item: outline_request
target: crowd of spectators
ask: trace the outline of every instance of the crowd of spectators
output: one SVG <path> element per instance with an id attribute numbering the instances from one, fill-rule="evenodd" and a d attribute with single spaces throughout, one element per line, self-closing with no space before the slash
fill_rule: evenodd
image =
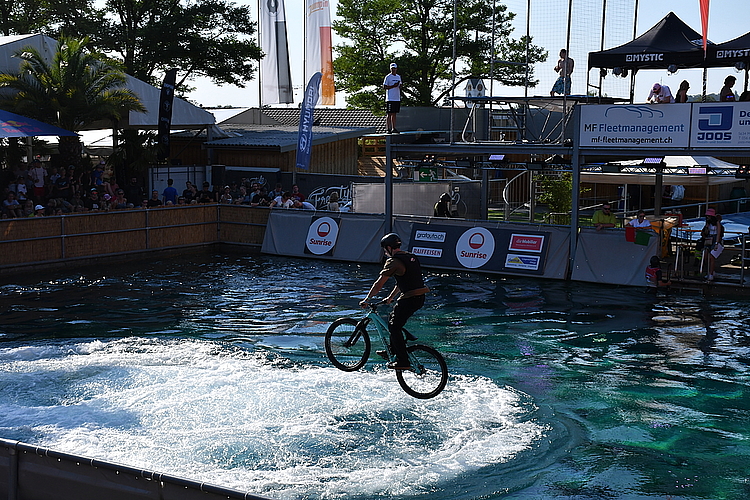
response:
<path id="1" fill-rule="evenodd" d="M 175 187 L 173 179 L 168 179 L 163 191 L 155 189 L 148 196 L 136 177 L 131 178 L 125 186 L 119 186 L 113 177 L 108 176 L 105 161 L 98 163 L 88 173 L 71 165 L 67 168 L 48 167 L 38 158 L 31 162 L 6 170 L 2 196 L 2 218 L 38 217 L 83 212 L 149 208 L 211 203 L 237 204 L 261 207 L 276 207 L 315 210 L 315 206 L 308 202 L 296 184 L 289 190 L 284 190 L 282 184 L 276 184 L 273 190 L 269 192 L 260 183 L 244 178 L 239 182 L 212 186 L 207 182 L 203 182 L 201 189 L 188 180 L 182 193 Z M 338 202 L 327 204 L 328 210 L 339 210 Z"/>

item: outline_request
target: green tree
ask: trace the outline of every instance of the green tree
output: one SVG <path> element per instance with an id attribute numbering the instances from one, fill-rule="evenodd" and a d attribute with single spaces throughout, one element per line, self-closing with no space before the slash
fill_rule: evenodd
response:
<path id="1" fill-rule="evenodd" d="M 350 106 L 376 110 L 382 107 L 382 81 L 390 62 L 396 61 L 404 81 L 402 88 L 402 104 L 409 106 L 432 106 L 441 102 L 451 89 L 453 62 L 453 0 L 340 0 L 337 11 L 339 19 L 333 22 L 334 31 L 347 42 L 336 47 L 338 57 L 334 60 L 337 88 L 350 94 L 347 99 Z M 492 55 L 492 3 L 480 0 L 470 0 L 462 3 L 457 15 L 456 48 L 457 61 L 456 65 L 457 77 L 462 80 L 471 76 L 488 77 Z M 497 5 L 495 11 L 495 59 L 524 63 L 527 38 L 512 40 L 510 22 L 514 16 L 504 5 Z M 525 68 L 515 65 L 496 66 L 495 77 L 507 85 L 523 85 L 525 81 Z M 546 60 L 547 52 L 537 46 L 529 45 L 529 64 Z M 529 85 L 534 87 L 533 70 L 530 66 Z"/>
<path id="2" fill-rule="evenodd" d="M 98 49 L 110 54 L 115 54 L 122 59 L 127 73 L 144 81 L 161 86 L 160 76 L 170 68 L 178 68 L 178 90 L 193 78 L 206 77 L 219 84 L 232 84 L 242 88 L 252 78 L 262 54 L 254 39 L 256 31 L 250 8 L 222 0 L 203 0 L 194 2 L 175 0 L 106 0 L 108 15 L 104 27 L 94 41 Z"/>
<path id="3" fill-rule="evenodd" d="M 101 28 L 105 12 L 94 8 L 91 0 L 0 0 L 0 33 L 6 36 L 34 33 L 41 33 L 57 39 L 64 33 L 73 36 L 83 36 L 97 33 Z"/>
<path id="4" fill-rule="evenodd" d="M 51 63 L 33 47 L 23 48 L 14 54 L 22 61 L 18 73 L 0 73 L 0 88 L 13 90 L 0 99 L 0 107 L 73 131 L 79 131 L 96 122 L 118 120 L 125 116 L 129 111 L 146 111 L 137 96 L 125 87 L 126 75 L 115 62 L 102 55 L 86 50 L 89 40 L 85 38 L 81 40 L 63 37 L 59 42 Z M 59 150 L 63 160 L 71 164 L 80 165 L 82 146 L 77 136 L 59 138 Z"/>

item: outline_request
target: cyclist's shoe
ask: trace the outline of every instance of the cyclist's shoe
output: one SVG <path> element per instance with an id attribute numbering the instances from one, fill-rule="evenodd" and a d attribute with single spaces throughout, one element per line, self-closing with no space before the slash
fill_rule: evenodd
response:
<path id="1" fill-rule="evenodd" d="M 385 350 L 379 350 L 375 353 L 384 359 L 387 360 L 389 360 L 388 352 Z"/>
<path id="2" fill-rule="evenodd" d="M 403 363 L 396 361 L 397 362 L 392 362 L 387 364 L 388 369 L 401 370 L 410 370 L 411 368 L 408 363 Z"/>
<path id="3" fill-rule="evenodd" d="M 405 329 L 403 329 L 403 332 L 406 340 L 409 341 L 414 341 L 418 340 L 418 337 L 415 336 Z"/>

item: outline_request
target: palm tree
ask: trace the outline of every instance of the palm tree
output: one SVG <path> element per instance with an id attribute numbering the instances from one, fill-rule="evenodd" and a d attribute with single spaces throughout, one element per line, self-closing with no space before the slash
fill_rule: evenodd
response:
<path id="1" fill-rule="evenodd" d="M 51 62 L 47 60 L 34 47 L 26 47 L 17 51 L 14 55 L 22 60 L 18 74 L 0 73 L 0 89 L 9 89 L 16 92 L 0 94 L 0 107 L 76 132 L 95 122 L 103 120 L 119 120 L 130 111 L 146 111 L 137 95 L 125 87 L 127 76 L 117 62 L 99 54 L 87 50 L 88 37 L 81 39 L 62 37 L 58 42 L 57 49 Z M 58 148 L 63 160 L 69 164 L 80 165 L 82 145 L 77 136 L 59 137 Z"/>

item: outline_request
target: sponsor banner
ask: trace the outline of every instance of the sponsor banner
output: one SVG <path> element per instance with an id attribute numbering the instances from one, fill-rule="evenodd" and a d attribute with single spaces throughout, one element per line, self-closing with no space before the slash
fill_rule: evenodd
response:
<path id="1" fill-rule="evenodd" d="M 313 77 L 315 73 L 320 72 L 322 76 L 321 87 L 321 105 L 335 105 L 335 93 L 332 50 L 332 39 L 329 0 L 306 0 L 306 29 L 305 60 L 305 79 L 308 80 Z"/>
<path id="2" fill-rule="evenodd" d="M 540 262 L 540 256 L 509 253 L 506 256 L 505 264 L 506 268 L 538 271 Z"/>
<path id="3" fill-rule="evenodd" d="M 441 243 L 445 241 L 446 233 L 441 231 L 416 230 L 413 241 L 439 242 Z"/>
<path id="4" fill-rule="evenodd" d="M 336 244 L 339 231 L 339 224 L 338 220 L 325 216 L 327 217 L 314 217 L 309 227 L 305 244 L 304 253 L 318 255 L 332 255 Z"/>
<path id="5" fill-rule="evenodd" d="M 495 239 L 491 231 L 485 228 L 480 227 L 476 227 L 465 231 L 459 238 L 455 246 L 455 252 L 458 262 L 464 267 L 472 269 L 479 268 L 487 264 L 494 255 L 495 247 Z"/>
<path id="6" fill-rule="evenodd" d="M 418 256 L 425 257 L 429 257 L 442 258 L 442 248 L 413 247 L 412 246 L 411 252 Z"/>
<path id="7" fill-rule="evenodd" d="M 690 130 L 689 130 L 691 106 L 677 105 L 593 105 L 581 106 L 580 135 L 580 146 L 586 148 L 635 148 L 640 149 L 674 147 L 686 148 L 689 144 Z"/>
<path id="8" fill-rule="evenodd" d="M 321 80 L 321 74 L 317 73 L 309 80 L 303 100 L 300 116 L 298 135 L 296 162 L 296 168 L 307 170 L 309 169 L 310 160 L 312 148 L 312 129 L 314 122 L 314 109 L 319 97 L 319 88 Z"/>
<path id="9" fill-rule="evenodd" d="M 724 148 L 740 147 L 747 148 L 750 144 L 750 103 L 743 102 L 729 103 L 715 102 L 711 103 L 697 103 L 692 105 L 692 113 L 690 146 L 694 148 L 708 147 L 713 148 L 719 147 Z"/>
<path id="10" fill-rule="evenodd" d="M 530 231 L 519 232 L 517 227 L 512 229 L 475 227 L 466 229 L 466 227 L 434 224 L 413 224 L 410 241 L 411 252 L 418 256 L 423 263 L 427 265 L 451 268 L 477 269 L 500 272 L 508 271 L 532 275 L 542 275 L 549 241 L 549 234 L 544 232 Z"/>
<path id="11" fill-rule="evenodd" d="M 174 94 L 177 69 L 173 68 L 166 72 L 160 95 L 158 122 L 158 141 L 159 149 L 157 155 L 158 161 L 164 161 L 168 159 L 170 155 L 170 134 L 172 117 Z"/>
<path id="12" fill-rule="evenodd" d="M 512 233 L 508 250 L 521 251 L 534 252 L 541 253 L 545 239 L 543 235 L 533 235 Z"/>
<path id="13" fill-rule="evenodd" d="M 265 52 L 260 64 L 261 74 L 261 104 L 286 103 L 293 103 L 293 95 L 287 38 L 284 0 L 264 0 L 259 3 L 260 13 L 259 19 L 261 39 L 261 49 Z"/>

